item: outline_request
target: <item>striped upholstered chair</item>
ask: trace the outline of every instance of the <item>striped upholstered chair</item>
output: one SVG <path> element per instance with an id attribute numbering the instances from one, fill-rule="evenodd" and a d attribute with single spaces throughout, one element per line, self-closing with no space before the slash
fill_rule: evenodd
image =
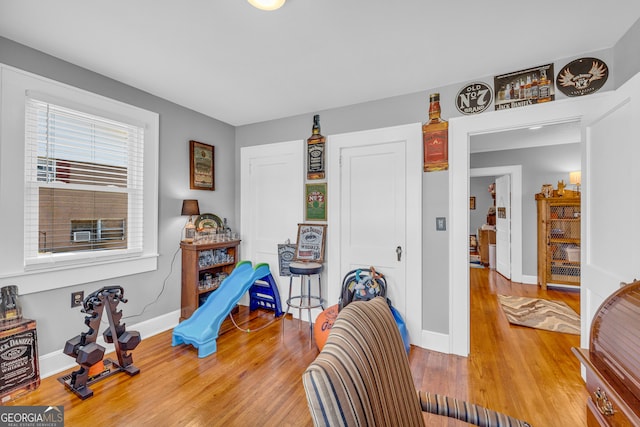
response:
<path id="1" fill-rule="evenodd" d="M 316 426 L 425 426 L 422 411 L 456 418 L 474 425 L 489 427 L 526 427 L 527 423 L 481 407 L 447 397 L 416 391 L 402 339 L 385 299 L 379 297 L 367 302 L 352 302 L 341 311 L 321 352 L 303 374 L 303 382 L 312 418 Z"/>

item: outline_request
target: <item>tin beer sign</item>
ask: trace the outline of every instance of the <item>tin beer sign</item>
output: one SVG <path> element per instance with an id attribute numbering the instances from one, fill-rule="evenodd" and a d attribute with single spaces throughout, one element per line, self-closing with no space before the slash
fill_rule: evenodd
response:
<path id="1" fill-rule="evenodd" d="M 575 60 L 564 66 L 557 76 L 556 84 L 559 90 L 568 97 L 582 96 L 596 92 L 606 83 L 609 73 L 607 65 L 603 61 L 596 58 L 587 57 Z"/>
<path id="2" fill-rule="evenodd" d="M 476 114 L 483 112 L 493 103 L 493 93 L 491 88 L 486 84 L 482 82 L 475 82 L 469 84 L 461 89 L 458 93 L 455 101 L 456 107 L 460 113 L 467 115 Z"/>

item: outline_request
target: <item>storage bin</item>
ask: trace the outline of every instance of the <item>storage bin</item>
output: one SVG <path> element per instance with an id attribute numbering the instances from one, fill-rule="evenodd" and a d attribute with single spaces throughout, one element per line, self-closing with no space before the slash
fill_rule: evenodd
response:
<path id="1" fill-rule="evenodd" d="M 567 260 L 573 262 L 579 262 L 580 260 L 580 247 L 568 247 L 565 249 L 567 257 Z"/>

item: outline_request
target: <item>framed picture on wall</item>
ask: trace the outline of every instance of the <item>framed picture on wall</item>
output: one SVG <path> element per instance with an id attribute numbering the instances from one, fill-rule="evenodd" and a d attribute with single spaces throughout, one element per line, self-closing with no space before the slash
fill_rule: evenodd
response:
<path id="1" fill-rule="evenodd" d="M 470 210 L 475 210 L 476 208 L 476 198 L 475 196 L 471 196 L 470 199 Z"/>
<path id="2" fill-rule="evenodd" d="M 327 198 L 327 183 L 314 183 L 312 184 L 306 184 L 305 191 L 305 220 L 310 221 L 327 221 L 327 206 L 326 202 Z"/>
<path id="3" fill-rule="evenodd" d="M 324 250 L 326 235 L 326 225 L 322 224 L 298 224 L 298 230 L 297 243 L 295 255 L 295 261 L 312 262 L 322 263 L 324 259 Z"/>
<path id="4" fill-rule="evenodd" d="M 214 170 L 214 146 L 191 140 L 190 143 L 189 155 L 190 167 L 190 189 L 207 190 L 215 191 Z"/>

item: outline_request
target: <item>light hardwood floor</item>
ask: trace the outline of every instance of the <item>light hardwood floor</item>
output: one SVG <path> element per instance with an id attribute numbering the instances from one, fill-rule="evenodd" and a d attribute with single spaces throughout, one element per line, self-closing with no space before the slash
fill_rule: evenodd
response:
<path id="1" fill-rule="evenodd" d="M 235 317 L 242 328 L 252 328 L 249 333 L 234 328 L 227 319 L 223 328 L 227 331 L 218 338 L 218 352 L 201 360 L 192 346 L 171 347 L 171 331 L 147 338 L 133 351 L 134 364 L 142 371 L 131 378 L 122 372 L 92 385 L 94 396 L 83 401 L 70 392 L 54 377 L 44 379 L 38 389 L 10 403 L 14 405 L 64 405 L 66 426 L 303 426 L 311 424 L 300 375 L 317 354 L 317 348 L 309 343 L 308 324 L 289 319 L 272 322 L 273 313 L 259 310 L 251 313 L 243 308 Z M 471 268 L 471 356 L 466 358 L 411 347 L 410 362 L 416 387 L 480 404 L 528 421 L 535 427 L 586 425 L 585 401 L 587 397 L 577 361 L 569 349 L 580 344 L 577 336 L 510 326 L 498 305 L 496 293 L 563 300 L 579 313 L 579 293 L 575 291 L 542 290 L 532 285 L 513 284 L 491 270 Z M 433 415 L 425 415 L 428 426 L 461 426 L 466 424 Z M 83 325 L 79 325 L 77 333 L 83 331 Z"/>

